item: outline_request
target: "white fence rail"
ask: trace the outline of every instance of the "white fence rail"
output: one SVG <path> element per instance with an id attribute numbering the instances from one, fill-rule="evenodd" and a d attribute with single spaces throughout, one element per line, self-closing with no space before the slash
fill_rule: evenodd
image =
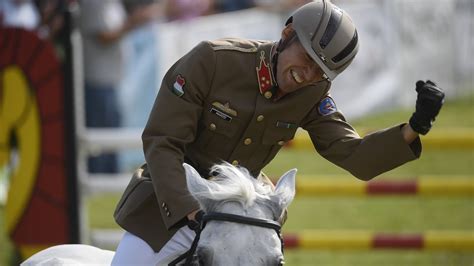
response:
<path id="1" fill-rule="evenodd" d="M 80 148 L 85 147 L 89 153 L 115 152 L 116 151 L 132 149 L 137 149 L 142 147 L 141 138 L 141 134 L 142 130 L 138 129 L 131 129 L 121 128 L 119 129 L 89 129 L 83 132 L 84 134 L 79 135 L 79 142 Z"/>

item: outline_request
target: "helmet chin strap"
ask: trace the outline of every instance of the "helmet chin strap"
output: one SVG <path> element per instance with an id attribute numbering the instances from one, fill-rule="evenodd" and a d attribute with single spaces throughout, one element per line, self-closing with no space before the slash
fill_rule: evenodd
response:
<path id="1" fill-rule="evenodd" d="M 279 54 L 290 44 L 297 38 L 296 32 L 295 31 L 291 31 L 288 36 L 284 39 L 280 39 L 277 46 L 276 51 L 274 55 L 272 55 L 272 60 L 271 58 L 273 68 L 271 69 L 273 70 L 274 82 L 275 91 L 279 90 L 279 86 L 277 80 L 277 67 Z"/>

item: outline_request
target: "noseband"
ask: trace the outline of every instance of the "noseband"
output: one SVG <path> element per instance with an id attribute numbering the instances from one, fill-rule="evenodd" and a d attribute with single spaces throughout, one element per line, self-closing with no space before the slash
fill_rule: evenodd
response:
<path id="1" fill-rule="evenodd" d="M 272 220 L 255 218 L 244 216 L 232 214 L 218 212 L 202 213 L 196 216 L 197 221 L 190 225 L 190 228 L 196 232 L 196 235 L 189 250 L 181 255 L 170 263 L 169 266 L 174 266 L 183 260 L 185 260 L 184 266 L 193 265 L 192 263 L 200 237 L 201 232 L 205 227 L 208 221 L 219 221 L 230 222 L 273 229 L 275 230 L 281 242 L 281 248 L 283 253 L 284 244 L 283 239 L 281 233 L 281 225 L 277 222 Z"/>

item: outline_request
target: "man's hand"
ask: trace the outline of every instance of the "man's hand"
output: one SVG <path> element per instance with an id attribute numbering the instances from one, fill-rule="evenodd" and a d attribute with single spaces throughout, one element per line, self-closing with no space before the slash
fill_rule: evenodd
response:
<path id="1" fill-rule="evenodd" d="M 187 215 L 188 220 L 196 220 L 196 215 L 200 210 L 201 209 L 196 209 L 198 210 L 195 210 Z"/>
<path id="2" fill-rule="evenodd" d="M 195 231 L 201 229 L 201 223 L 204 213 L 203 211 L 198 209 L 199 210 L 196 210 L 187 215 L 188 222 L 188 226 L 191 230 Z"/>
<path id="3" fill-rule="evenodd" d="M 433 123 L 441 108 L 444 102 L 445 95 L 443 91 L 434 83 L 429 80 L 425 82 L 420 80 L 416 84 L 416 90 L 418 94 L 416 102 L 416 110 L 413 114 L 409 121 L 411 128 L 415 131 L 423 135 L 427 134 L 431 128 Z"/>

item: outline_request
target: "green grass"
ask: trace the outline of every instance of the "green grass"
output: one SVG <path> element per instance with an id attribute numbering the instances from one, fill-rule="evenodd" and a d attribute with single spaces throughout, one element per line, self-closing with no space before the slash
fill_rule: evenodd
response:
<path id="1" fill-rule="evenodd" d="M 406 164 L 383 175 L 386 176 L 413 176 L 425 174 L 446 175 L 446 174 L 459 175 L 465 174 L 470 175 L 474 174 L 474 151 L 470 150 L 447 150 L 443 151 L 435 150 L 424 150 L 420 159 Z M 272 163 L 263 170 L 271 176 L 276 176 L 280 175 L 287 170 L 293 168 L 298 168 L 299 174 L 347 174 L 345 171 L 332 164 L 321 157 L 315 152 L 311 150 L 285 150 L 279 153 Z M 463 97 L 455 101 L 446 101 L 441 112 L 434 124 L 432 132 L 440 132 L 457 128 L 469 128 L 474 129 L 474 95 Z M 412 109 L 399 110 L 382 113 L 378 113 L 362 119 L 356 120 L 350 123 L 357 129 L 380 129 L 389 127 L 399 123 L 407 122 L 413 111 Z"/>
<path id="2" fill-rule="evenodd" d="M 284 232 L 297 232 L 302 229 L 348 229 L 391 232 L 422 232 L 428 230 L 474 230 L 474 196 L 444 197 L 389 196 L 385 197 L 298 197 L 290 207 L 288 220 L 284 228 Z M 474 266 L 474 252 L 426 251 L 404 251 L 370 250 L 364 251 L 286 250 L 286 265 L 373 266 L 377 265 L 440 266 Z M 425 150 L 420 158 L 391 171 L 378 178 L 408 178 L 421 175 L 428 175 L 434 178 L 446 178 L 442 175 L 465 175 L 472 176 L 474 172 L 474 150 Z M 298 174 L 339 175 L 348 175 L 345 171 L 324 160 L 315 151 L 303 150 L 283 150 L 264 171 L 271 176 L 279 176 L 289 169 L 298 168 Z M 456 101 L 447 101 L 435 125 L 434 131 L 456 128 L 474 128 L 474 97 L 470 96 Z M 89 199 L 87 205 L 89 209 L 90 225 L 95 228 L 118 228 L 111 217 L 119 196 L 109 194 Z M 383 128 L 406 121 L 410 117 L 412 110 L 398 110 L 368 117 L 353 122 L 355 128 Z M 0 261 L 0 265 L 6 264 L 10 253 L 9 243 L 4 234 L 3 211 L 0 207 Z"/>
<path id="3" fill-rule="evenodd" d="M 434 124 L 434 130 L 449 128 L 453 128 L 474 127 L 474 94 L 472 95 L 467 95 L 454 100 L 447 100 L 444 105 Z M 368 128 L 384 128 L 400 122 L 407 122 L 411 115 L 414 109 L 412 108 L 374 114 L 366 118 L 356 120 L 351 123 L 357 128 L 359 127 Z"/>
<path id="4" fill-rule="evenodd" d="M 382 176 L 411 177 L 428 174 L 433 177 L 447 175 L 472 175 L 474 172 L 474 151 L 470 150 L 425 150 L 422 154 L 420 159 L 408 163 L 386 173 Z M 346 171 L 334 165 L 320 156 L 316 152 L 309 150 L 285 150 L 280 152 L 271 164 L 264 169 L 264 172 L 273 177 L 279 176 L 291 168 L 297 168 L 300 175 L 304 174 L 331 175 L 349 175 Z"/>
<path id="5" fill-rule="evenodd" d="M 388 197 L 339 197 L 297 198 L 289 209 L 288 220 L 283 230 L 287 232 L 297 232 L 302 229 L 343 229 L 366 230 L 376 232 L 406 232 L 417 233 L 429 230 L 474 230 L 474 196 L 452 197 L 412 197 L 390 196 Z M 290 250 L 286 252 L 286 265 L 307 265 L 356 266 L 361 265 L 370 266 L 374 265 L 453 266 L 474 266 L 474 252 L 434 251 L 336 251 Z M 414 176 L 429 175 L 433 178 L 440 178 L 444 175 L 474 175 L 474 150 L 425 150 L 419 160 L 406 164 L 377 178 L 409 178 Z M 298 174 L 347 175 L 345 171 L 324 160 L 314 152 L 305 150 L 295 151 L 286 150 L 278 155 L 275 159 L 264 171 L 271 176 L 278 176 L 288 169 L 298 167 Z M 474 97 L 470 96 L 455 102 L 447 102 L 435 124 L 434 132 L 454 128 L 474 128 Z M 412 110 L 401 110 L 372 116 L 354 122 L 355 128 L 385 128 L 397 123 L 406 121 L 410 116 Z"/>
<path id="6" fill-rule="evenodd" d="M 286 265 L 299 266 L 387 266 L 472 266 L 474 261 L 472 255 L 467 253 L 451 253 L 424 251 L 382 251 L 346 251 L 342 252 L 338 251 L 293 251 L 285 253 Z"/>

